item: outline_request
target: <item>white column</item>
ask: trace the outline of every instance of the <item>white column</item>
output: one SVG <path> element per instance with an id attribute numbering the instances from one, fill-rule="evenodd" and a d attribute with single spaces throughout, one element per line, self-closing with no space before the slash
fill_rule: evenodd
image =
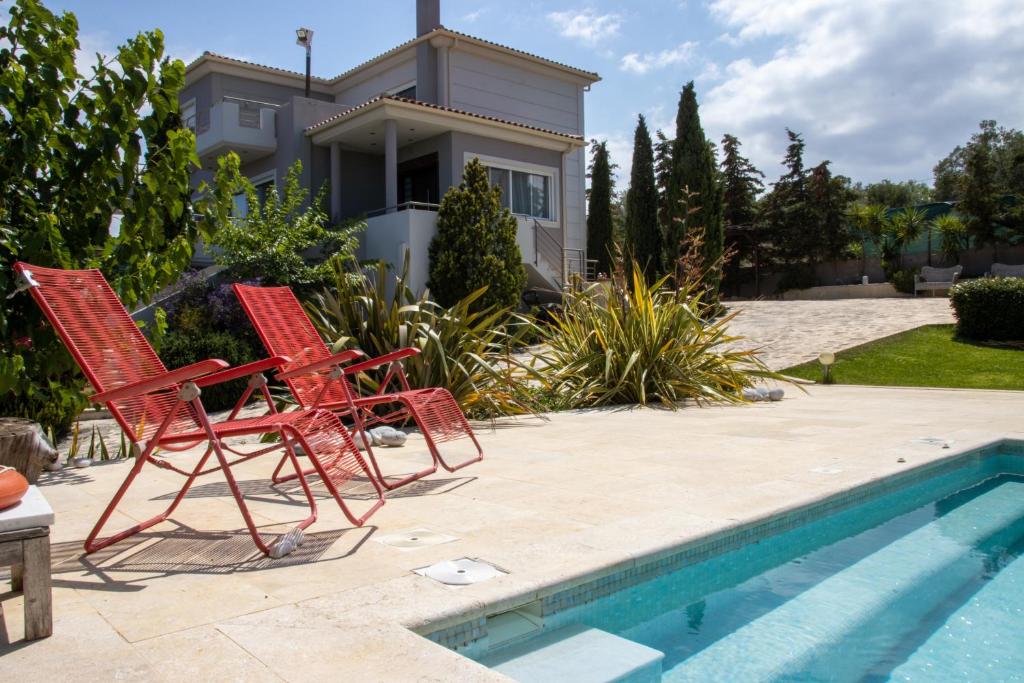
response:
<path id="1" fill-rule="evenodd" d="M 394 212 L 398 203 L 397 138 L 397 128 L 396 121 L 388 118 L 385 122 L 385 180 L 386 202 L 387 212 Z"/>
<path id="2" fill-rule="evenodd" d="M 338 223 L 341 219 L 341 152 L 339 143 L 332 143 L 330 147 L 330 215 L 333 222 Z"/>
<path id="3" fill-rule="evenodd" d="M 449 53 L 449 47 L 446 45 L 438 48 L 437 61 L 437 66 L 438 70 L 437 77 L 437 90 L 438 104 L 444 106 L 450 106 L 449 99 L 448 75 Z"/>
<path id="4" fill-rule="evenodd" d="M 437 104 L 444 106 L 450 106 L 449 50 L 454 44 L 454 40 L 446 36 L 438 36 L 431 39 L 430 43 L 437 51 L 437 67 L 436 82 Z"/>

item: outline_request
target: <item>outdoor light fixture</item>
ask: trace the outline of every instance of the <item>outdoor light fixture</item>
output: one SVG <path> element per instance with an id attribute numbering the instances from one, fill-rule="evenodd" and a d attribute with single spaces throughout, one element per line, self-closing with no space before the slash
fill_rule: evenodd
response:
<path id="1" fill-rule="evenodd" d="M 831 367 L 835 362 L 835 354 L 831 352 L 821 352 L 818 358 L 819 362 L 823 367 L 824 374 L 823 379 L 824 384 L 832 384 Z"/>
<path id="2" fill-rule="evenodd" d="M 310 98 L 311 62 L 311 48 L 314 30 L 302 27 L 296 30 L 296 44 L 305 48 L 306 54 L 305 87 L 305 97 Z"/>

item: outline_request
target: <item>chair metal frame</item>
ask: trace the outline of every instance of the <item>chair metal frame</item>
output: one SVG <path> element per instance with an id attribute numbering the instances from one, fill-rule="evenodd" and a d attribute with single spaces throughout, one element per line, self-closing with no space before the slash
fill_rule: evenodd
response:
<path id="1" fill-rule="evenodd" d="M 301 541 L 302 532 L 317 519 L 317 505 L 305 475 L 316 472 L 351 524 L 361 527 L 384 503 L 383 492 L 340 419 L 329 411 L 316 409 L 277 413 L 262 372 L 287 365 L 292 359 L 280 355 L 233 368 L 221 360 L 211 359 L 168 372 L 99 270 L 54 270 L 19 262 L 14 267 L 19 290 L 28 290 L 96 392 L 88 399 L 107 408 L 130 440 L 136 461 L 84 542 L 85 553 L 92 553 L 164 521 L 174 512 L 198 477 L 222 471 L 254 544 L 262 553 L 280 558 Z M 259 456 L 281 450 L 285 451 L 276 473 L 289 462 L 307 500 L 310 514 L 270 545 L 263 541 L 230 468 Z M 183 485 L 165 511 L 149 519 L 101 539 L 99 534 L 145 465 L 151 464 L 186 477 Z M 201 388 L 248 376 L 248 385 L 225 421 L 211 422 L 201 400 Z M 356 516 L 341 497 L 338 488 L 361 471 L 373 485 L 378 499 L 362 516 Z M 192 469 L 184 469 L 157 455 L 157 450 L 183 451 L 205 442 L 208 447 Z M 224 443 L 225 438 L 277 433 L 280 442 L 254 451 L 239 451 Z M 270 407 L 267 416 L 238 419 L 237 414 L 257 389 Z M 296 446 L 309 456 L 314 468 L 304 472 L 297 459 Z M 218 464 L 206 467 L 212 454 Z M 239 456 L 229 461 L 226 451 Z M 290 545 L 281 542 L 288 536 Z"/>
<path id="2" fill-rule="evenodd" d="M 347 362 L 366 355 L 355 349 L 332 354 L 289 287 L 262 287 L 234 284 L 233 289 L 268 353 L 278 356 L 284 348 L 292 349 L 288 357 L 294 359 L 274 378 L 284 381 L 300 406 L 307 409 L 324 408 L 343 416 L 350 416 L 362 437 L 370 463 L 383 487 L 392 490 L 434 473 L 439 466 L 451 473 L 483 459 L 483 451 L 472 429 L 451 393 L 445 388 L 412 389 L 400 361 L 420 353 L 419 348 L 405 348 L 351 365 Z M 389 481 L 382 473 L 367 430 L 374 425 L 402 422 L 408 419 L 415 422 L 423 436 L 431 456 L 431 466 L 395 481 Z M 453 465 L 445 459 L 439 447 L 440 443 L 464 437 L 470 438 L 476 450 L 476 455 Z M 385 366 L 387 370 L 376 391 L 369 395 L 360 395 L 349 381 L 361 373 Z M 373 408 L 398 403 L 398 408 L 379 415 Z M 275 481 L 282 481 L 295 475 L 278 476 L 285 463 L 283 458 L 275 472 Z M 388 387 L 397 383 L 397 391 L 388 391 Z"/>

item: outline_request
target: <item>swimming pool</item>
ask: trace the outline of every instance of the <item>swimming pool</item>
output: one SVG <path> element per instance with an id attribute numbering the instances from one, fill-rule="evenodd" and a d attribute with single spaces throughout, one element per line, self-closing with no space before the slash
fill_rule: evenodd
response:
<path id="1" fill-rule="evenodd" d="M 1005 443 L 912 471 L 709 541 L 630 572 L 557 593 L 518 612 L 537 624 L 536 632 L 502 641 L 487 634 L 488 619 L 481 620 L 478 631 L 484 635 L 461 649 L 468 656 L 520 680 L 541 680 L 545 671 L 572 676 L 574 663 L 566 660 L 566 651 L 586 659 L 585 650 L 551 648 L 552 634 L 567 633 L 574 638 L 590 629 L 612 640 L 597 646 L 603 650 L 632 642 L 661 655 L 660 670 L 663 681 L 909 681 L 1024 680 L 1024 515 L 1024 451 L 1019 443 Z M 653 680 L 650 670 L 632 680 Z M 581 672 L 594 662 L 580 661 Z"/>

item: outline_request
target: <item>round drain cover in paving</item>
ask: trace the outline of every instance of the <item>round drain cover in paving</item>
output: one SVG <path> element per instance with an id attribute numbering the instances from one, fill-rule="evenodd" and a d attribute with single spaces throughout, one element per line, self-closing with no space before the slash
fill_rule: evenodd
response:
<path id="1" fill-rule="evenodd" d="M 443 561 L 430 566 L 415 570 L 415 573 L 431 578 L 447 585 L 466 585 L 478 583 L 507 573 L 485 562 L 467 558 L 463 558 L 455 560 Z"/>

